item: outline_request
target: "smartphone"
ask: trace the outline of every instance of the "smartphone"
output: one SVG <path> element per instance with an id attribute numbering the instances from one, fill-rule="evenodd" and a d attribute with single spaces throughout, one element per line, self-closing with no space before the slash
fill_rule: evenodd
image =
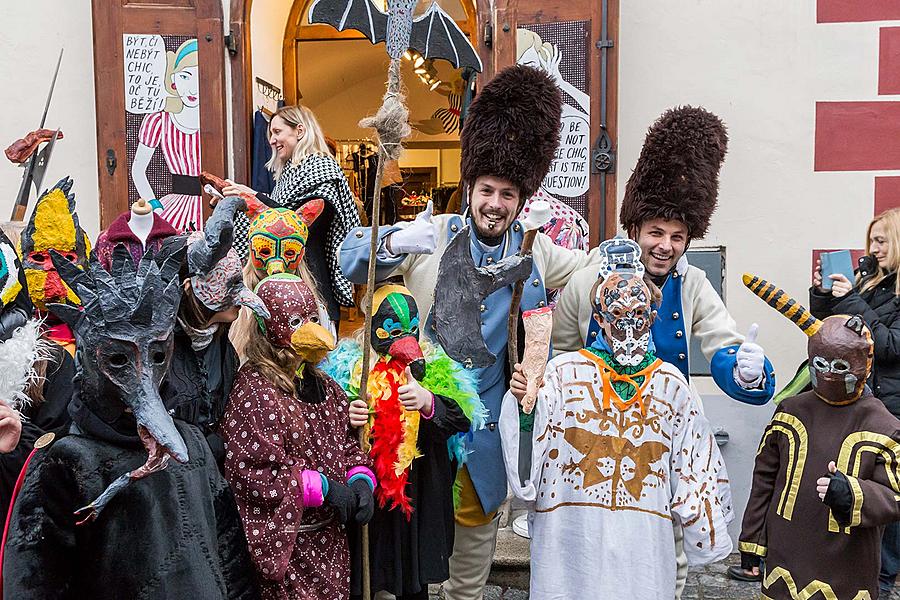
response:
<path id="1" fill-rule="evenodd" d="M 852 284 L 855 277 L 852 264 L 851 254 L 849 250 L 838 250 L 840 251 L 826 252 L 820 255 L 822 278 L 822 289 L 827 291 L 832 289 L 833 282 L 829 276 L 835 274 L 839 274 L 844 275 Z"/>

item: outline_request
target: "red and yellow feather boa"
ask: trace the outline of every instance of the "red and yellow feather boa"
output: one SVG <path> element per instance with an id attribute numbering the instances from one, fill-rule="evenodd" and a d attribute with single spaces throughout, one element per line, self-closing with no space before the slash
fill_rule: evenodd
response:
<path id="1" fill-rule="evenodd" d="M 398 360 L 388 360 L 381 356 L 370 372 L 367 385 L 372 416 L 365 428 L 366 449 L 372 458 L 379 484 L 374 493 L 381 508 L 385 507 L 389 501 L 392 508 L 399 507 L 409 519 L 413 509 L 405 490 L 410 467 L 414 459 L 422 455 L 416 446 L 420 415 L 418 411 L 405 411 L 399 400 L 398 388 L 407 382 L 404 367 Z"/>

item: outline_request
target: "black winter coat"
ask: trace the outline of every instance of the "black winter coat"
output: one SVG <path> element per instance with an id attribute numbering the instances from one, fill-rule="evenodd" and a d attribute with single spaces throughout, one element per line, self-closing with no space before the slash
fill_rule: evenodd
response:
<path id="1" fill-rule="evenodd" d="M 68 412 L 68 406 L 73 394 L 73 380 L 75 373 L 74 361 L 64 349 L 54 344 L 52 348 L 53 356 L 48 364 L 43 385 L 43 402 L 37 405 L 28 406 L 23 409 L 22 431 L 18 444 L 14 450 L 6 454 L 0 454 L 0 509 L 4 522 L 8 513 L 8 509 L 14 487 L 20 473 L 38 438 L 49 432 L 55 433 L 57 440 L 67 433 L 72 420 Z"/>
<path id="2" fill-rule="evenodd" d="M 896 272 L 884 278 L 874 289 L 859 294 L 859 284 L 845 296 L 841 298 L 834 298 L 830 292 L 821 292 L 813 287 L 810 291 L 810 312 L 819 319 L 838 314 L 861 315 L 872 332 L 874 344 L 874 368 L 869 384 L 875 396 L 880 399 L 894 416 L 900 418 L 900 298 L 895 293 Z"/>
<path id="3" fill-rule="evenodd" d="M 3 565 L 4 598 L 22 600 L 94 600 L 153 599 L 254 600 L 259 597 L 242 524 L 230 489 L 218 470 L 202 433 L 195 427 L 176 420 L 176 426 L 187 445 L 190 459 L 186 465 L 171 461 L 168 467 L 128 486 L 116 496 L 94 522 L 76 526 L 75 510 L 90 503 L 117 477 L 142 465 L 148 456 L 143 448 L 122 447 L 84 434 L 72 434 L 38 452 L 32 460 L 11 518 Z"/>
<path id="4" fill-rule="evenodd" d="M 174 350 L 166 378 L 160 388 L 160 395 L 167 409 L 171 410 L 174 417 L 198 426 L 204 433 L 216 459 L 216 463 L 221 467 L 224 460 L 224 445 L 215 428 L 225 409 L 239 364 L 238 356 L 228 338 L 228 327 L 221 327 L 208 347 L 198 351 L 192 349 L 190 337 L 177 325 L 175 336 Z"/>

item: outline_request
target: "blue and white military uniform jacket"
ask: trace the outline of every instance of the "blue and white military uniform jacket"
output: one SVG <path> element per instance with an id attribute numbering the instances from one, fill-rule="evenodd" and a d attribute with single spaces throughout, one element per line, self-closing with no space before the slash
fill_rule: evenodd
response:
<path id="1" fill-rule="evenodd" d="M 474 433 L 474 439 L 467 445 L 471 452 L 466 465 L 485 513 L 495 511 L 507 496 L 507 486 L 499 432 L 497 426 L 503 396 L 508 389 L 509 377 L 507 370 L 507 325 L 512 292 L 512 285 L 496 291 L 486 298 L 480 308 L 482 315 L 481 331 L 488 349 L 497 357 L 494 365 L 478 370 L 480 397 L 489 412 L 487 428 Z M 393 275 L 401 275 L 416 300 L 420 313 L 429 315 L 424 331 L 432 334 L 431 313 L 440 259 L 447 244 L 469 222 L 459 215 L 438 215 L 431 218 L 437 229 L 437 249 L 431 255 L 403 255 L 392 259 L 378 255 L 376 274 L 379 281 Z M 522 311 L 543 307 L 547 303 L 546 288 L 563 287 L 574 272 L 589 264 L 598 262 L 599 254 L 561 248 L 554 245 L 547 236 L 538 233 L 533 248 L 534 263 L 531 274 L 524 287 L 521 307 Z M 360 284 L 365 282 L 367 274 L 371 228 L 356 228 L 349 233 L 340 250 L 341 267 L 347 279 Z M 521 224 L 517 221 L 510 227 L 499 247 L 486 247 L 472 235 L 471 251 L 476 266 L 486 266 L 518 252 L 524 233 Z M 383 238 L 399 228 L 395 227 L 379 228 L 379 237 Z"/>
<path id="2" fill-rule="evenodd" d="M 676 366 L 689 379 L 689 346 L 691 337 L 697 337 L 702 352 L 710 362 L 711 375 L 720 389 L 730 397 L 749 404 L 762 405 L 771 399 L 775 391 L 775 376 L 771 362 L 766 358 L 764 368 L 765 379 L 760 389 L 745 389 L 736 382 L 734 376 L 737 350 L 744 338 L 738 331 L 736 324 L 702 270 L 688 264 L 687 258 L 683 256 L 662 287 L 662 299 L 657 311 L 657 317 L 651 328 L 652 337 L 658 357 Z M 585 268 L 575 274 L 561 295 L 554 313 L 553 333 L 552 337 L 554 354 L 576 350 L 592 344 L 600 332 L 590 304 L 590 290 L 596 281 L 599 273 L 596 268 Z"/>

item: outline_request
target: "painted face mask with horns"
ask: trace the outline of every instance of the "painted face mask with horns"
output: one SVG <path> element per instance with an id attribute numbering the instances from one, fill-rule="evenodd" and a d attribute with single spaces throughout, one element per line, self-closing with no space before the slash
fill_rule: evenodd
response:
<path id="1" fill-rule="evenodd" d="M 872 371 L 874 352 L 874 345 L 871 332 L 859 315 L 832 315 L 823 320 L 817 319 L 801 305 L 779 288 L 765 280 L 745 273 L 742 281 L 751 291 L 794 323 L 809 337 L 808 350 L 810 382 L 817 396 L 826 403 L 834 405 L 846 405 L 857 401 L 863 393 L 868 378 Z"/>

